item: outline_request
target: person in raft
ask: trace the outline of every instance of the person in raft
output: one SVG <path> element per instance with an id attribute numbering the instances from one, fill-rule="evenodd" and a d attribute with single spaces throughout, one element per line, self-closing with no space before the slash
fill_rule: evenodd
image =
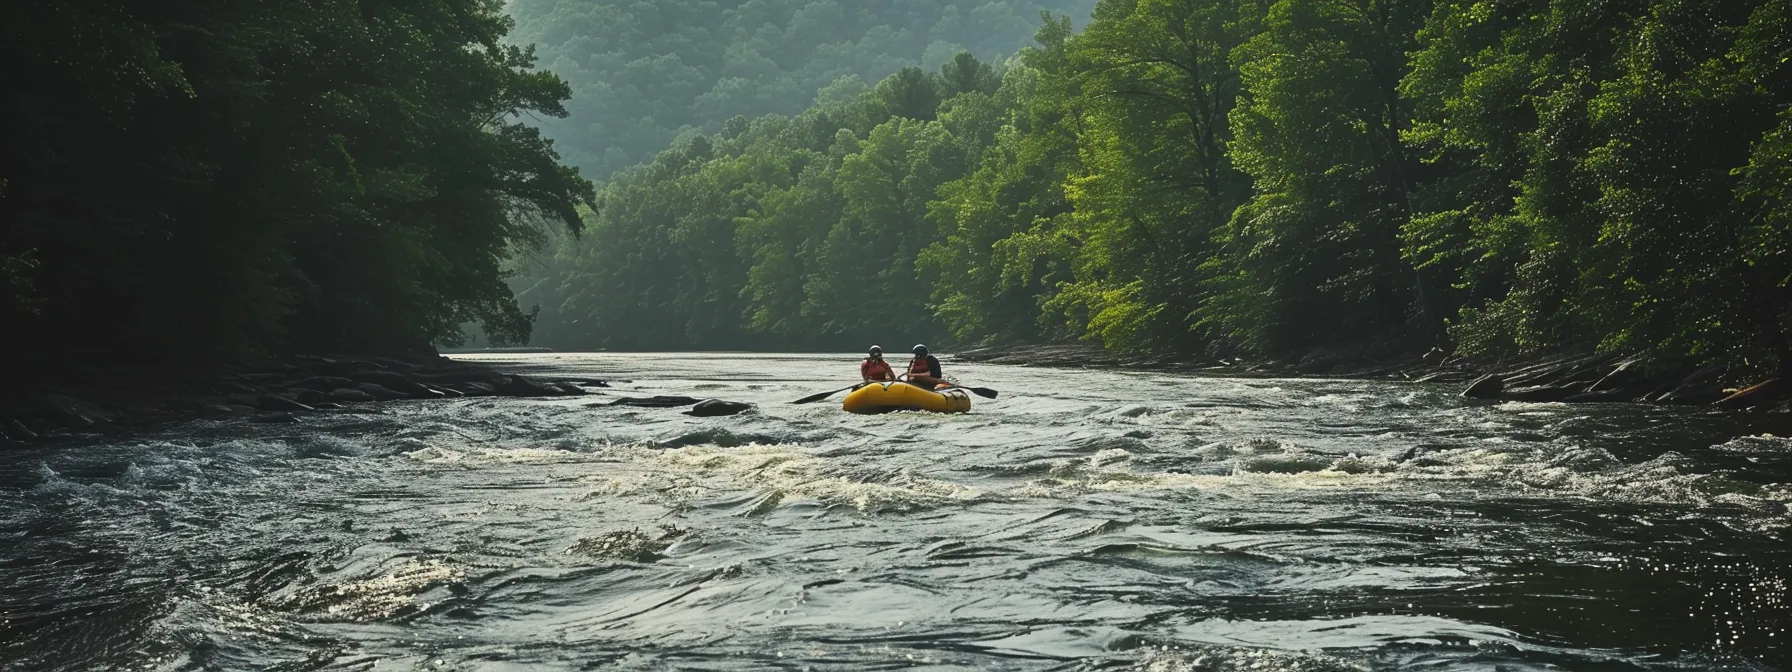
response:
<path id="1" fill-rule="evenodd" d="M 906 381 L 910 384 L 930 390 L 943 389 L 951 385 L 944 380 L 939 360 L 934 356 L 930 355 L 925 345 L 916 345 L 913 350 L 915 357 L 910 362 L 906 376 Z"/>
<path id="2" fill-rule="evenodd" d="M 883 352 L 880 346 L 872 345 L 869 351 L 868 357 L 861 364 L 861 374 L 863 383 L 884 382 L 896 381 L 896 377 L 890 364 L 883 359 Z"/>

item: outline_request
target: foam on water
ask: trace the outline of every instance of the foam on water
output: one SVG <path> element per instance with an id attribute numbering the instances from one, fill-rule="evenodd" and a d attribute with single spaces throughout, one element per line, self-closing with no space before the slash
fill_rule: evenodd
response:
<path id="1" fill-rule="evenodd" d="M 380 406 L 376 414 L 313 414 L 294 427 L 209 420 L 129 442 L 92 439 L 66 450 L 28 453 L 0 466 L 0 641 L 18 669 L 721 669 L 816 668 L 1263 670 L 1457 669 L 1775 669 L 1788 653 L 1792 447 L 1782 431 L 1703 411 L 1622 405 L 1494 404 L 1461 400 L 1449 388 L 1370 382 L 1231 379 L 953 365 L 954 374 L 1004 391 L 964 415 L 846 416 L 834 402 L 796 406 L 788 400 L 835 387 L 857 358 L 780 360 L 793 379 L 740 381 L 716 373 L 764 366 L 766 355 L 557 355 L 521 361 L 564 377 L 614 380 L 613 396 L 687 395 L 753 402 L 757 412 L 719 419 L 595 404 L 589 399 L 475 399 Z"/>
<path id="2" fill-rule="evenodd" d="M 605 453 L 610 457 L 628 461 L 641 471 L 619 474 L 600 472 L 587 478 L 601 494 L 634 495 L 667 492 L 663 484 L 672 483 L 682 498 L 697 498 L 746 489 L 780 500 L 803 498 L 845 504 L 865 513 L 903 512 L 973 501 L 982 495 L 976 488 L 916 476 L 911 470 L 901 470 L 874 481 L 855 479 L 840 472 L 840 465 L 797 446 L 751 444 L 738 447 L 703 445 L 667 449 L 641 445 L 615 447 Z"/>

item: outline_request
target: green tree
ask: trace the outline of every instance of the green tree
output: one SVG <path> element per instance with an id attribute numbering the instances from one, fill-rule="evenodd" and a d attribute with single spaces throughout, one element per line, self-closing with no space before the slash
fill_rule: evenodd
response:
<path id="1" fill-rule="evenodd" d="M 526 340 L 531 325 L 503 283 L 502 260 L 538 237 L 537 222 L 554 219 L 575 230 L 593 187 L 559 162 L 551 144 L 519 118 L 562 115 L 568 88 L 553 75 L 532 70 L 532 53 L 501 42 L 512 23 L 488 1 L 353 3 L 137 3 L 89 0 L 74 3 L 16 3 L 1 11 L 0 55 L 15 66 L 0 177 L 6 233 L 0 241 L 0 264 L 14 290 L 6 307 L 35 362 L 54 361 L 43 352 L 94 352 L 151 359 L 235 357 L 284 350 L 415 350 L 456 339 L 462 322 L 481 321 L 500 339 Z"/>
<path id="2" fill-rule="evenodd" d="M 1402 256 L 1399 232 L 1411 213 L 1411 195 L 1425 177 L 1401 137 L 1411 113 L 1397 92 L 1417 28 L 1429 12 L 1429 0 L 1279 0 L 1267 8 L 1260 32 L 1235 52 L 1244 80 L 1245 102 L 1231 113 L 1236 139 L 1230 156 L 1253 180 L 1255 195 L 1237 211 L 1224 236 L 1227 249 L 1218 283 L 1221 295 L 1203 310 L 1206 324 L 1258 352 L 1283 352 L 1337 341 L 1338 333 L 1380 339 L 1412 320 L 1422 320 L 1419 334 L 1431 323 L 1423 285 Z"/>
<path id="3" fill-rule="evenodd" d="M 919 270 L 931 286 L 933 311 L 957 338 L 968 340 L 1030 341 L 1063 333 L 1041 318 L 1041 304 L 1068 278 L 1068 261 L 1074 249 L 1064 231 L 1071 208 L 1064 190 L 1065 179 L 1076 169 L 1080 86 L 1067 48 L 1073 35 L 1069 19 L 1048 17 L 1036 37 L 1038 46 L 1021 51 L 1018 66 L 1008 69 L 994 98 L 947 110 L 941 120 L 949 127 L 981 128 L 989 117 L 1001 124 L 991 133 L 954 131 L 961 137 L 976 139 L 970 144 L 976 167 L 973 173 L 941 186 L 938 199 L 929 205 L 929 216 L 942 235 L 917 258 Z"/>
<path id="4" fill-rule="evenodd" d="M 517 42 L 540 44 L 545 64 L 573 83 L 572 116 L 565 121 L 545 120 L 543 126 L 566 150 L 569 161 L 600 178 L 649 159 L 686 129 L 713 134 L 722 122 L 735 115 L 798 114 L 824 88 L 847 76 L 875 82 L 906 67 L 938 68 L 965 51 L 989 62 L 1023 45 L 1034 29 L 1041 10 L 1087 16 L 1097 0 L 979 0 L 949 3 L 932 0 L 870 4 L 825 0 L 753 0 L 721 3 L 710 0 L 535 0 L 511 3 L 507 10 L 519 21 Z M 994 84 L 990 73 L 966 73 L 979 84 Z"/>
<path id="5" fill-rule="evenodd" d="M 1081 70 L 1085 114 L 1079 120 L 1082 171 L 1069 177 L 1066 190 L 1074 211 L 1064 233 L 1075 244 L 1074 279 L 1047 302 L 1048 309 L 1065 314 L 1086 337 L 1118 349 L 1198 348 L 1192 315 L 1204 302 L 1202 264 L 1211 257 L 1213 233 L 1246 195 L 1248 186 L 1226 151 L 1232 136 L 1228 115 L 1238 99 L 1240 78 L 1229 60 L 1230 52 L 1249 37 L 1249 4 L 1230 0 L 1138 0 L 1100 4 L 1088 29 L 1074 40 L 1071 51 Z"/>

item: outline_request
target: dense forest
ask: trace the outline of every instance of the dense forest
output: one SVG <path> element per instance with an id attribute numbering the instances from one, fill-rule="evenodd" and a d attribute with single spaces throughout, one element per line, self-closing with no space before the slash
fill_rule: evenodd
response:
<path id="1" fill-rule="evenodd" d="M 0 145 L 0 311 L 10 339 L 8 380 L 22 368 L 91 356 L 146 361 L 216 361 L 292 351 L 416 352 L 458 337 L 462 323 L 476 321 L 499 340 L 526 340 L 530 324 L 505 285 L 501 265 L 520 246 L 537 239 L 543 221 L 578 227 L 579 209 L 592 203 L 593 186 L 559 162 L 549 142 L 524 118 L 560 114 L 569 89 L 559 78 L 533 69 L 531 53 L 503 41 L 512 23 L 496 0 L 240 2 L 73 0 L 7 3 L 0 11 L 0 59 L 8 63 Z"/>
<path id="2" fill-rule="evenodd" d="M 1084 338 L 1115 349 L 1271 355 L 1334 348 L 1390 353 L 1442 346 L 1480 355 L 1599 349 L 1717 361 L 1757 369 L 1789 365 L 1792 297 L 1792 0 L 1102 0 L 1085 30 L 1048 16 L 1033 45 L 998 66 L 964 53 L 935 70 L 902 69 L 856 95 L 825 96 L 800 114 L 731 119 L 715 133 L 688 137 L 602 188 L 582 239 L 565 238 L 524 261 L 523 303 L 541 306 L 537 343 L 564 348 L 850 347 L 949 336 L 960 343 Z"/>
<path id="3" fill-rule="evenodd" d="M 21 341 L 15 366 L 75 353 L 153 360 L 239 357 L 272 352 L 414 350 L 454 341 L 469 321 L 493 341 L 570 348 L 856 348 L 871 340 L 975 343 L 1084 339 L 1117 350 L 1277 356 L 1323 349 L 1412 353 L 1436 346 L 1496 356 L 1571 349 L 1642 352 L 1770 370 L 1792 360 L 1792 0 L 1101 0 L 1080 32 L 1063 14 L 1032 18 L 1035 45 L 1001 56 L 1025 11 L 1079 11 L 1074 3 L 878 3 L 848 13 L 836 2 L 631 3 L 472 0 L 291 3 L 13 2 L 0 12 L 0 54 L 10 62 L 0 169 L 0 311 Z M 596 189 L 562 161 L 550 134 L 564 136 L 573 160 L 605 175 L 654 143 L 674 144 Z M 535 40 L 579 88 L 536 66 Z"/>
<path id="4" fill-rule="evenodd" d="M 541 127 L 557 141 L 568 161 L 596 179 L 651 159 L 682 132 L 715 133 L 733 115 L 798 114 L 818 99 L 850 97 L 886 75 L 913 64 L 935 69 L 963 50 L 988 59 L 1012 54 L 1033 36 L 1041 10 L 1086 17 L 1095 0 L 905 0 L 870 2 L 857 0 L 512 0 L 506 10 L 519 22 L 513 41 L 537 45 L 543 66 L 570 82 L 569 118 L 544 120 Z"/>

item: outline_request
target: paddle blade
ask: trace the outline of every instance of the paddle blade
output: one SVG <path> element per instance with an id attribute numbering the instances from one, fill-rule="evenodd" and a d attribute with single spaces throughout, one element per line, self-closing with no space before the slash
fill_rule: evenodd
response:
<path id="1" fill-rule="evenodd" d="M 841 392 L 857 389 L 861 384 L 808 396 L 791 402 L 793 404 L 805 404 L 820 401 L 828 397 Z"/>
<path id="2" fill-rule="evenodd" d="M 805 404 L 819 401 L 839 392 L 841 390 L 834 390 L 805 397 L 791 402 L 793 404 Z"/>
<path id="3" fill-rule="evenodd" d="M 990 388 L 970 387 L 965 389 L 967 389 L 973 393 L 988 399 L 997 399 L 998 391 Z"/>

